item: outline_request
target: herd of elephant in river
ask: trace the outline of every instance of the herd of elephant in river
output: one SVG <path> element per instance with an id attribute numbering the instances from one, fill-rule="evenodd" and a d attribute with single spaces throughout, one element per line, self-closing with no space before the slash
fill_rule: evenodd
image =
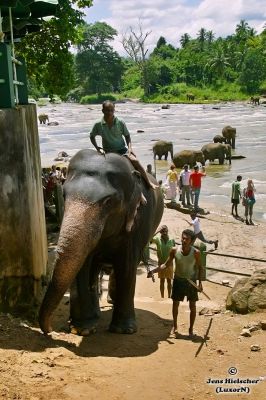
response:
<path id="1" fill-rule="evenodd" d="M 177 168 L 182 168 L 186 163 L 192 168 L 198 161 L 204 166 L 206 161 L 212 162 L 218 159 L 220 164 L 223 165 L 225 160 L 228 160 L 231 165 L 231 149 L 235 149 L 235 145 L 236 129 L 230 126 L 225 126 L 222 130 L 222 135 L 218 135 L 214 136 L 212 143 L 205 144 L 200 150 L 184 150 L 174 154 L 173 151 L 173 142 L 159 140 L 154 144 L 153 149 L 154 159 L 159 158 L 157 159 L 161 160 L 163 156 L 166 161 L 168 157 L 168 153 L 170 153 L 172 161 Z"/>

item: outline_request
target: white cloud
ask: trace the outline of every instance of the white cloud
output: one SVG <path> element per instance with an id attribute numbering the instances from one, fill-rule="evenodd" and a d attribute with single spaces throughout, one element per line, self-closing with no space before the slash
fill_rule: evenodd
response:
<path id="1" fill-rule="evenodd" d="M 114 44 L 115 49 L 122 54 L 123 50 L 122 46 L 120 42 L 122 33 L 126 32 L 130 26 L 137 28 L 140 19 L 144 32 L 152 31 L 148 38 L 147 43 L 149 50 L 153 49 L 160 36 L 165 37 L 166 41 L 179 48 L 179 41 L 182 34 L 187 33 L 192 37 L 196 36 L 201 27 L 214 32 L 216 37 L 222 36 L 223 37 L 234 33 L 237 24 L 243 19 L 247 21 L 250 26 L 260 33 L 266 21 L 266 13 L 265 0 L 253 0 L 252 2 L 247 0 L 137 0 L 110 0 L 107 4 L 105 0 L 94 0 L 98 8 L 103 4 L 103 18 L 98 19 L 106 22 L 117 30 L 120 35 L 116 40 Z M 94 22 L 89 18 L 90 12 L 88 12 L 87 22 Z M 108 3 L 108 13 L 106 8 Z"/>

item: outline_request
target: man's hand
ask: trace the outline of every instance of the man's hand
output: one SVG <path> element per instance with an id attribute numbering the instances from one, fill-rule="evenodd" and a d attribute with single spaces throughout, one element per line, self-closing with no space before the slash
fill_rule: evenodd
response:
<path id="1" fill-rule="evenodd" d="M 99 147 L 97 148 L 97 152 L 103 155 L 105 155 L 105 150 L 104 152 L 103 148 Z"/>

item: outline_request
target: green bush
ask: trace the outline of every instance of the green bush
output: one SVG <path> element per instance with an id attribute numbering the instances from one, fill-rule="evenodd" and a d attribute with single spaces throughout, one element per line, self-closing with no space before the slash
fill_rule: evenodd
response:
<path id="1" fill-rule="evenodd" d="M 104 102 L 105 100 L 116 101 L 118 98 L 112 94 L 109 93 L 107 94 L 96 95 L 98 94 L 90 95 L 83 96 L 80 100 L 80 103 L 83 104 L 100 104 Z"/>

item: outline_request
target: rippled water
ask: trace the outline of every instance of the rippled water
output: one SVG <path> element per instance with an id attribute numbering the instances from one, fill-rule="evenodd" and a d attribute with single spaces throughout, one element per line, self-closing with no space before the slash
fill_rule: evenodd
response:
<path id="1" fill-rule="evenodd" d="M 172 105 L 169 109 L 163 110 L 160 105 L 136 103 L 116 104 L 116 115 L 124 119 L 130 131 L 134 149 L 139 159 L 144 166 L 153 162 L 152 146 L 155 140 L 171 140 L 174 144 L 174 152 L 186 149 L 200 149 L 203 145 L 212 141 L 213 136 L 220 134 L 224 125 L 230 125 L 237 128 L 236 148 L 235 154 L 246 156 L 246 159 L 232 160 L 232 166 L 226 164 L 222 166 L 215 164 L 206 165 L 207 176 L 203 181 L 201 197 L 206 203 L 217 204 L 217 210 L 224 212 L 230 212 L 230 204 L 231 184 L 238 174 L 243 175 L 242 188 L 248 178 L 252 178 L 255 184 L 257 192 L 256 197 L 257 201 L 254 207 L 254 216 L 256 220 L 266 220 L 266 108 L 262 105 L 255 107 L 248 104 L 240 104 L 231 103 L 211 105 L 198 105 L 194 104 L 182 105 Z M 95 121 L 102 117 L 100 105 L 87 106 L 70 104 L 49 105 L 38 109 L 39 113 L 48 113 L 50 120 L 59 122 L 59 126 L 39 126 L 41 157 L 43 166 L 51 165 L 58 152 L 63 150 L 72 155 L 77 151 L 84 148 L 92 147 L 89 138 L 89 132 Z M 156 161 L 157 178 L 164 180 L 170 161 Z M 145 131 L 142 133 L 137 133 L 138 128 Z"/>

